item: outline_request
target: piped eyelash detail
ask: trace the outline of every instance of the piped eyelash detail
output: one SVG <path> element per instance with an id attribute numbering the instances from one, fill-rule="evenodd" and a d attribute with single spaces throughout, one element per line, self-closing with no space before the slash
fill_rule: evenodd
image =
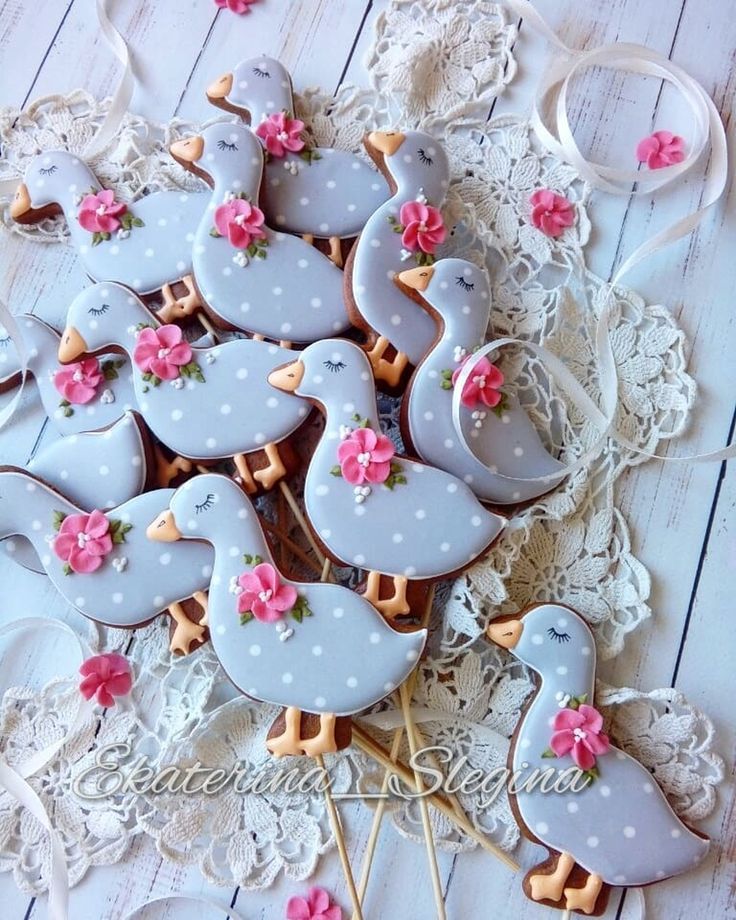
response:
<path id="1" fill-rule="evenodd" d="M 198 514 L 205 511 L 209 510 L 213 506 L 215 502 L 215 497 L 213 493 L 208 493 L 204 501 L 199 504 L 195 504 L 195 513 Z"/>
<path id="2" fill-rule="evenodd" d="M 571 637 L 568 633 L 562 632 L 558 632 L 553 626 L 547 629 L 547 634 L 550 638 L 559 643 L 565 643 L 569 642 Z"/>
<path id="3" fill-rule="evenodd" d="M 88 309 L 88 313 L 94 316 L 99 316 L 107 312 L 110 308 L 108 304 L 103 304 L 100 308 L 96 308 L 92 307 Z"/>
<path id="4" fill-rule="evenodd" d="M 323 366 L 327 368 L 330 372 L 334 373 L 338 373 L 347 366 L 345 363 L 341 361 L 334 362 L 330 360 L 323 361 Z"/>
<path id="5" fill-rule="evenodd" d="M 472 291 L 474 288 L 474 283 L 468 282 L 461 276 L 456 277 L 456 285 L 460 286 L 463 290 L 468 291 Z"/>
<path id="6" fill-rule="evenodd" d="M 39 169 L 39 173 L 44 176 L 49 176 L 53 174 L 57 171 L 58 168 L 55 164 L 45 169 L 43 168 Z"/>
<path id="7" fill-rule="evenodd" d="M 237 151 L 238 149 L 237 145 L 233 143 L 229 143 L 223 140 L 219 140 L 217 144 L 218 149 L 222 151 L 226 150 L 231 151 Z"/>
<path id="8" fill-rule="evenodd" d="M 5 337 L 0 337 L 0 347 L 1 347 L 5 348 L 10 346 L 9 345 L 11 341 L 11 337 L 9 335 Z"/>
<path id="9" fill-rule="evenodd" d="M 432 165 L 433 159 L 426 155 L 424 148 L 419 148 L 417 152 L 418 157 L 421 162 L 426 165 Z"/>
<path id="10" fill-rule="evenodd" d="M 271 76 L 269 72 L 260 68 L 256 66 L 257 67 L 253 67 L 253 72 L 257 77 L 266 79 L 270 79 Z"/>

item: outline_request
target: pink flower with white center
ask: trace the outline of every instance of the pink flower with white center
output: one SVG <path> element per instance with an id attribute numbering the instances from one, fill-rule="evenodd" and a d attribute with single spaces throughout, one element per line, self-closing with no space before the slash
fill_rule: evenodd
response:
<path id="1" fill-rule="evenodd" d="M 157 328 L 145 327 L 138 332 L 133 358 L 138 368 L 145 373 L 150 373 L 163 380 L 172 380 L 181 376 L 180 367 L 189 364 L 192 360 L 192 348 L 183 338 L 182 330 L 174 324 L 167 324 Z"/>
<path id="2" fill-rule="evenodd" d="M 104 707 L 109 707 L 115 704 L 114 697 L 125 695 L 130 692 L 132 685 L 132 676 L 130 664 L 124 656 L 116 653 L 106 653 L 88 658 L 80 667 L 79 672 L 84 679 L 80 683 L 80 690 L 84 698 L 88 700 L 95 696 L 97 702 Z"/>
<path id="3" fill-rule="evenodd" d="M 220 8 L 229 10 L 232 12 L 239 14 L 243 14 L 249 12 L 250 6 L 257 0 L 215 0 L 216 5 Z"/>
<path id="4" fill-rule="evenodd" d="M 403 227 L 402 242 L 404 247 L 412 252 L 420 250 L 429 254 L 433 254 L 437 246 L 442 244 L 446 237 L 446 230 L 441 212 L 436 208 L 419 201 L 410 201 L 404 203 L 401 208 L 399 218 L 400 223 Z"/>
<path id="5" fill-rule="evenodd" d="M 318 887 L 312 887 L 306 898 L 298 896 L 290 898 L 287 904 L 286 915 L 287 920 L 342 920 L 343 915 L 342 910 L 338 905 L 332 904 L 328 892 Z"/>
<path id="6" fill-rule="evenodd" d="M 452 384 L 455 385 L 464 366 L 470 361 L 475 361 L 474 367 L 463 388 L 461 399 L 462 405 L 473 410 L 480 403 L 494 409 L 502 400 L 503 394 L 499 391 L 504 382 L 504 374 L 484 356 L 477 359 L 471 354 L 465 357 L 459 367 L 454 370 L 452 377 Z"/>
<path id="7" fill-rule="evenodd" d="M 298 153 L 305 149 L 306 143 L 302 136 L 305 126 L 304 122 L 298 119 L 292 119 L 284 112 L 271 114 L 256 127 L 256 134 L 264 143 L 269 154 L 278 158 L 283 158 L 290 152 Z"/>
<path id="8" fill-rule="evenodd" d="M 658 131 L 640 141 L 636 149 L 636 157 L 639 162 L 646 162 L 649 169 L 658 169 L 682 162 L 685 157 L 684 144 L 683 138 L 668 131 Z"/>
<path id="9" fill-rule="evenodd" d="M 219 206 L 215 212 L 214 218 L 217 231 L 221 236 L 226 236 L 231 244 L 238 249 L 246 249 L 254 240 L 264 238 L 266 234 L 262 226 L 265 220 L 263 212 L 257 207 L 250 204 L 246 199 L 234 198 Z"/>
<path id="10" fill-rule="evenodd" d="M 597 756 L 607 753 L 610 748 L 609 736 L 602 732 L 603 718 L 595 708 L 586 704 L 581 704 L 578 709 L 565 708 L 556 714 L 553 725 L 554 732 L 549 746 L 556 756 L 563 756 L 569 753 L 578 767 L 583 770 L 591 770 L 595 765 Z"/>
<path id="11" fill-rule="evenodd" d="M 259 562 L 252 571 L 240 575 L 237 580 L 238 586 L 242 589 L 238 595 L 237 607 L 239 614 L 250 613 L 261 622 L 275 622 L 282 619 L 294 606 L 297 600 L 297 590 L 292 586 L 281 583 L 279 574 L 272 564 Z"/>
<path id="12" fill-rule="evenodd" d="M 86 404 L 94 398 L 97 392 L 97 388 L 104 378 L 98 360 L 94 358 L 89 358 L 82 361 L 62 367 L 53 374 L 53 383 L 58 392 L 71 404 Z"/>
<path id="13" fill-rule="evenodd" d="M 547 235 L 553 237 L 559 237 L 565 229 L 573 225 L 575 218 L 574 205 L 566 198 L 547 189 L 543 189 L 533 193 L 530 198 L 532 209 L 531 217 L 533 225 Z"/>
<path id="14" fill-rule="evenodd" d="M 395 448 L 391 440 L 383 434 L 378 435 L 371 429 L 366 427 L 353 430 L 338 446 L 337 455 L 342 475 L 352 485 L 361 485 L 365 482 L 382 483 L 390 476 L 391 461 L 395 454 Z"/>
<path id="15" fill-rule="evenodd" d="M 113 542 L 110 532 L 110 522 L 100 510 L 95 510 L 88 514 L 72 514 L 65 517 L 60 526 L 58 534 L 53 540 L 52 547 L 57 556 L 69 565 L 73 572 L 87 574 L 96 571 L 113 548 Z"/>
<path id="16" fill-rule="evenodd" d="M 120 217 L 127 212 L 127 204 L 116 201 L 112 190 L 101 190 L 100 192 L 88 194 L 82 201 L 78 216 L 78 220 L 81 226 L 86 230 L 93 233 L 112 233 L 121 227 Z"/>

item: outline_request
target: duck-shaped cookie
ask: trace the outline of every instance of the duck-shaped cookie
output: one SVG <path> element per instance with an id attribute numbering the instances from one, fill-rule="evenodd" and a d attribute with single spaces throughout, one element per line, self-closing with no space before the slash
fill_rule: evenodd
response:
<path id="1" fill-rule="evenodd" d="M 228 677 L 246 694 L 260 700 L 287 707 L 283 734 L 269 738 L 268 748 L 277 755 L 306 753 L 312 755 L 338 750 L 334 732 L 336 716 L 349 716 L 376 703 L 401 684 L 415 666 L 426 641 L 426 630 L 406 634 L 395 632 L 363 597 L 337 584 L 291 582 L 277 568 L 252 503 L 230 479 L 214 473 L 194 477 L 177 490 L 168 507 L 149 525 L 148 534 L 153 541 L 204 540 L 214 545 L 215 561 L 209 600 L 209 627 L 214 649 Z M 300 729 L 302 713 L 319 715 L 319 729 L 315 736 L 305 736 Z"/>
<path id="2" fill-rule="evenodd" d="M 312 146 L 306 134 L 304 122 L 296 118 L 291 77 L 282 63 L 263 55 L 243 61 L 208 87 L 207 96 L 214 105 L 237 114 L 251 125 L 266 150 L 265 179 L 260 199 L 269 225 L 294 233 L 330 239 L 332 258 L 337 259 L 340 253 L 340 240 L 357 236 L 369 218 L 389 198 L 389 191 L 383 178 L 358 157 L 346 151 Z"/>
<path id="3" fill-rule="evenodd" d="M 201 134 L 173 144 L 170 151 L 177 161 L 210 183 L 213 189 L 210 205 L 197 230 L 193 253 L 194 278 L 206 308 L 215 323 L 281 341 L 307 343 L 347 329 L 350 325 L 342 299 L 343 273 L 325 256 L 302 239 L 271 229 L 265 224 L 263 212 L 257 207 L 263 172 L 263 153 L 259 142 L 250 129 L 241 124 L 213 124 Z"/>
<path id="4" fill-rule="evenodd" d="M 449 183 L 449 166 L 446 154 L 438 141 L 421 131 L 399 132 L 372 132 L 365 140 L 366 149 L 389 181 L 393 196 L 374 213 L 366 224 L 348 258 L 345 269 L 345 297 L 351 321 L 367 333 L 370 359 L 377 379 L 391 389 L 398 388 L 409 364 L 416 366 L 429 350 L 436 336 L 435 323 L 393 282 L 396 274 L 413 266 L 431 264 L 437 247 L 446 239 L 446 231 L 440 211 Z M 389 360 L 388 351 L 395 352 Z"/>
<path id="5" fill-rule="evenodd" d="M 397 454 L 391 440 L 381 432 L 371 365 L 363 349 L 348 340 L 327 340 L 310 345 L 295 361 L 273 372 L 268 379 L 276 388 L 313 400 L 326 414 L 326 427 L 307 470 L 304 492 L 306 515 L 319 541 L 333 560 L 369 570 L 365 596 L 388 618 L 412 612 L 412 603 L 406 599 L 409 582 L 427 582 L 459 573 L 484 554 L 503 529 L 507 521 L 483 507 L 466 484 L 446 472 Z M 381 598 L 381 575 L 392 577 L 393 595 Z"/>
<path id="6" fill-rule="evenodd" d="M 466 482 L 481 500 L 500 504 L 530 500 L 546 492 L 557 484 L 563 465 L 548 453 L 531 421 L 517 399 L 504 391 L 502 373 L 485 358 L 463 393 L 462 427 L 467 442 L 473 449 L 472 454 L 460 441 L 455 430 L 452 411 L 453 375 L 467 362 L 473 360 L 471 351 L 485 342 L 490 313 L 490 292 L 487 273 L 464 259 L 441 259 L 431 266 L 419 267 L 400 273 L 396 279 L 437 323 L 436 342 L 415 370 L 403 398 L 401 413 L 402 438 L 409 449 L 428 463 L 446 470 Z M 547 482 L 522 480 L 550 476 Z"/>
<path id="7" fill-rule="evenodd" d="M 490 623 L 487 636 L 537 672 L 539 687 L 521 718 L 512 740 L 508 768 L 520 772 L 515 793 L 510 793 L 512 808 L 525 836 L 549 849 L 550 857 L 527 874 L 523 887 L 529 898 L 552 906 L 594 914 L 604 911 L 609 886 L 642 886 L 685 872 L 703 860 L 710 842 L 690 829 L 676 816 L 649 771 L 629 755 L 611 745 L 602 728 L 602 718 L 593 705 L 596 663 L 595 644 L 590 628 L 574 610 L 558 604 L 545 604 L 533 607 L 517 617 L 502 617 Z M 527 792 L 522 778 L 551 769 L 553 773 L 579 769 L 575 787 L 542 793 L 538 785 Z"/>
<path id="8" fill-rule="evenodd" d="M 195 543 L 178 546 L 162 553 L 155 552 L 146 536 L 146 527 L 157 512 L 170 501 L 175 490 L 157 490 L 137 496 L 113 509 L 84 511 L 59 492 L 26 471 L 12 467 L 0 467 L 0 539 L 17 535 L 29 539 L 51 581 L 66 600 L 84 615 L 105 625 L 130 628 L 144 624 L 169 607 L 179 627 L 173 641 L 175 647 L 185 649 L 193 639 L 200 639 L 203 629 L 187 619 L 181 607 L 182 601 L 194 595 L 203 606 L 212 571 L 213 554 L 210 547 Z"/>
<path id="9" fill-rule="evenodd" d="M 136 295 L 122 285 L 101 283 L 84 290 L 70 306 L 58 356 L 64 364 L 110 348 L 125 350 L 134 365 L 134 389 L 137 408 L 156 437 L 179 456 L 171 465 L 186 472 L 191 469 L 191 461 L 211 462 L 232 457 L 247 492 L 270 488 L 291 469 L 295 461 L 286 439 L 296 431 L 310 411 L 307 403 L 280 398 L 266 382 L 269 372 L 290 358 L 292 353 L 269 343 L 242 338 L 210 347 L 193 346 L 183 340 L 179 326 L 161 325 Z"/>
<path id="10" fill-rule="evenodd" d="M 143 296 L 162 292 L 165 301 L 160 316 L 166 321 L 192 313 L 199 305 L 191 275 L 191 257 L 194 234 L 208 202 L 207 194 L 176 191 L 155 192 L 129 205 L 117 200 L 113 191 L 103 189 L 87 164 L 69 151 L 56 150 L 38 154 L 30 162 L 10 208 L 12 219 L 22 224 L 36 223 L 61 211 L 66 219 L 72 242 L 78 252 L 85 271 L 91 279 L 117 281 L 130 287 Z M 186 295 L 177 298 L 171 287 L 180 281 L 186 289 Z"/>

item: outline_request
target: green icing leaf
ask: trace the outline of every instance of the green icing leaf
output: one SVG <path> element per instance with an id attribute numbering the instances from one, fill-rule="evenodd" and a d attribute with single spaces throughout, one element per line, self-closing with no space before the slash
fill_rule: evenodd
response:
<path id="1" fill-rule="evenodd" d="M 64 512 L 56 510 L 52 512 L 52 518 L 53 526 L 56 531 L 59 531 L 61 525 L 67 516 Z"/>

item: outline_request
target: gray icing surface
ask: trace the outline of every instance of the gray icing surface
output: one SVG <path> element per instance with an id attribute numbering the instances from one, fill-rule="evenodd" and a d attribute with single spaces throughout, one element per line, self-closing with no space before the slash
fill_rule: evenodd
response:
<path id="1" fill-rule="evenodd" d="M 248 695 L 272 703 L 318 713 L 325 712 L 348 715 L 370 706 L 398 686 L 415 666 L 426 640 L 426 630 L 405 634 L 395 632 L 369 602 L 351 590 L 335 584 L 293 582 L 281 575 L 281 582 L 295 586 L 313 614 L 300 623 L 289 617 L 283 622 L 294 632 L 283 642 L 274 624 L 254 619 L 241 626 L 236 595 L 230 591 L 230 581 L 254 568 L 243 560 L 243 554 L 256 555 L 275 566 L 251 500 L 230 479 L 216 474 L 196 476 L 178 489 L 170 504 L 177 526 L 185 537 L 203 539 L 215 545 L 215 564 L 209 596 L 209 626 L 214 649 L 229 678 Z"/>
<path id="2" fill-rule="evenodd" d="M 612 746 L 609 752 L 596 758 L 600 777 L 579 792 L 554 793 L 520 792 L 516 799 L 523 822 L 545 846 L 569 854 L 589 872 L 599 874 L 608 885 L 643 885 L 689 870 L 704 857 L 710 844 L 688 829 L 674 813 L 650 773 L 638 761 Z M 522 716 L 513 755 L 513 768 L 528 776 L 532 769 L 567 768 L 574 765 L 571 755 L 554 759 L 542 758 L 542 752 L 549 748 L 552 732 L 551 721 L 560 709 L 557 693 L 593 698 L 596 661 L 594 640 L 588 625 L 569 608 L 551 604 L 534 608 L 521 618 L 523 629 L 519 642 L 510 652 L 541 675 L 541 685 L 528 710 Z"/>
<path id="3" fill-rule="evenodd" d="M 209 207 L 197 230 L 193 256 L 194 273 L 199 290 L 210 309 L 230 325 L 274 339 L 301 342 L 310 342 L 347 329 L 349 323 L 342 296 L 343 274 L 326 256 L 300 238 L 269 229 L 265 230 L 268 243 L 265 259 L 250 258 L 246 266 L 234 261 L 241 253 L 224 237 L 212 237 L 215 209 L 224 202 L 227 193 L 245 193 L 251 202 L 258 201 L 263 165 L 263 155 L 259 141 L 246 125 L 214 124 L 203 131 L 204 153 L 197 165 L 212 177 L 214 189 Z"/>
<path id="4" fill-rule="evenodd" d="M 397 186 L 397 192 L 371 216 L 355 245 L 352 283 L 355 306 L 368 325 L 408 356 L 410 363 L 416 365 L 428 351 L 435 337 L 435 325 L 427 314 L 392 282 L 395 274 L 416 266 L 414 260 L 402 260 L 402 236 L 394 231 L 389 218 L 398 219 L 401 206 L 423 194 L 430 205 L 438 208 L 442 206 L 449 182 L 449 166 L 445 152 L 435 139 L 421 132 L 407 131 L 403 142 L 395 153 L 385 157 L 385 164 Z"/>
<path id="5" fill-rule="evenodd" d="M 343 562 L 392 575 L 404 575 L 413 579 L 437 578 L 467 566 L 479 557 L 504 528 L 507 520 L 484 509 L 468 486 L 450 474 L 427 465 L 403 459 L 399 461 L 407 481 L 391 490 L 383 484 L 371 486 L 372 492 L 362 503 L 356 502 L 353 485 L 330 472 L 336 466 L 341 426 L 357 427 L 354 414 L 367 419 L 375 432 L 380 432 L 373 377 L 368 359 L 360 347 L 346 340 L 328 340 L 310 345 L 299 357 L 305 373 L 296 393 L 318 400 L 326 412 L 326 428 L 309 464 L 305 485 L 305 504 L 309 519 L 328 550 Z"/>
<path id="6" fill-rule="evenodd" d="M 481 428 L 476 428 L 471 408 L 462 407 L 462 429 L 474 453 L 469 453 L 459 441 L 453 424 L 452 411 L 453 390 L 440 387 L 443 371 L 457 369 L 460 365 L 455 352 L 458 347 L 470 352 L 485 341 L 490 311 L 490 294 L 487 274 L 471 263 L 458 259 L 444 259 L 435 263 L 428 287 L 421 295 L 439 315 L 443 327 L 440 338 L 415 371 L 405 398 L 405 416 L 411 441 L 418 455 L 425 461 L 448 471 L 464 480 L 482 500 L 503 503 L 528 500 L 549 491 L 556 483 L 509 481 L 502 476 L 527 478 L 556 474 L 563 466 L 548 453 L 527 414 L 514 398 L 508 397 L 508 408 L 499 416 L 481 403 L 476 408 L 487 412 Z"/>
<path id="7" fill-rule="evenodd" d="M 308 404 L 277 393 L 266 381 L 270 371 L 292 359 L 297 353 L 261 341 L 240 339 L 209 347 L 193 347 L 193 360 L 197 362 L 205 379 L 205 383 L 192 379 L 177 378 L 183 385 L 179 388 L 167 380 L 156 386 L 146 384 L 138 368 L 133 371 L 136 404 L 148 425 L 160 441 L 180 455 L 194 459 L 221 459 L 262 449 L 267 444 L 281 441 L 297 429 L 309 412 Z M 132 353 L 135 347 L 137 324 L 160 325 L 139 299 L 121 285 L 101 283 L 84 290 L 69 307 L 66 326 L 76 329 L 91 352 L 117 344 Z"/>
<path id="8" fill-rule="evenodd" d="M 86 404 L 78 404 L 68 407 L 72 414 L 66 415 L 60 404 L 64 397 L 56 388 L 52 379 L 55 372 L 63 367 L 58 360 L 59 333 L 36 316 L 25 314 L 17 317 L 17 324 L 27 350 L 29 371 L 35 378 L 43 406 L 55 429 L 62 435 L 70 435 L 89 430 L 103 428 L 117 420 L 123 413 L 135 406 L 131 365 L 122 355 L 101 355 L 98 359 L 101 368 L 111 379 L 105 379 L 98 385 L 95 396 Z M 18 355 L 12 340 L 5 349 L 16 373 L 20 368 Z"/>
<path id="9" fill-rule="evenodd" d="M 9 333 L 4 326 L 0 325 L 0 386 L 21 372 L 20 359 L 12 339 Z"/>
<path id="10" fill-rule="evenodd" d="M 384 203 L 390 194 L 383 177 L 357 156 L 349 152 L 328 148 L 315 148 L 320 158 L 309 163 L 297 153 L 289 153 L 283 158 L 269 157 L 265 167 L 265 178 L 260 200 L 268 221 L 274 227 L 296 233 L 308 233 L 318 236 L 354 237 L 358 234 L 374 211 Z M 253 128 L 270 115 L 286 111 L 293 118 L 295 110 L 290 74 L 280 62 L 267 56 L 259 56 L 241 62 L 234 68 L 232 88 L 226 99 L 229 106 L 240 109 L 243 116 L 249 117 Z"/>
<path id="11" fill-rule="evenodd" d="M 209 546 L 196 543 L 162 546 L 151 542 L 146 536 L 146 528 L 159 511 L 167 506 L 174 492 L 170 489 L 157 490 L 135 497 L 107 513 L 109 519 L 123 521 L 132 525 L 122 544 L 116 545 L 97 571 L 87 574 L 64 574 L 62 561 L 53 551 L 48 541 L 54 537 L 53 516 L 57 510 L 65 514 L 79 514 L 80 509 L 24 471 L 6 467 L 0 473 L 0 539 L 15 535 L 25 536 L 31 541 L 49 577 L 64 598 L 84 615 L 110 626 L 132 627 L 150 620 L 172 603 L 186 599 L 196 591 L 207 590 L 212 572 L 213 553 Z M 113 564 L 113 559 L 127 561 L 119 572 Z"/>
<path id="12" fill-rule="evenodd" d="M 191 254 L 195 231 L 208 202 L 208 194 L 173 191 L 155 192 L 129 205 L 130 213 L 144 222 L 144 226 L 133 228 L 127 238 L 120 238 L 116 232 L 110 240 L 92 246 L 92 234 L 80 225 L 77 218 L 82 196 L 101 187 L 88 165 L 67 151 L 49 151 L 34 157 L 25 172 L 25 180 L 34 209 L 57 203 L 62 209 L 68 224 L 72 241 L 79 253 L 84 269 L 93 280 L 114 280 L 125 284 L 142 294 L 156 292 L 166 283 L 172 283 L 191 273 Z"/>

